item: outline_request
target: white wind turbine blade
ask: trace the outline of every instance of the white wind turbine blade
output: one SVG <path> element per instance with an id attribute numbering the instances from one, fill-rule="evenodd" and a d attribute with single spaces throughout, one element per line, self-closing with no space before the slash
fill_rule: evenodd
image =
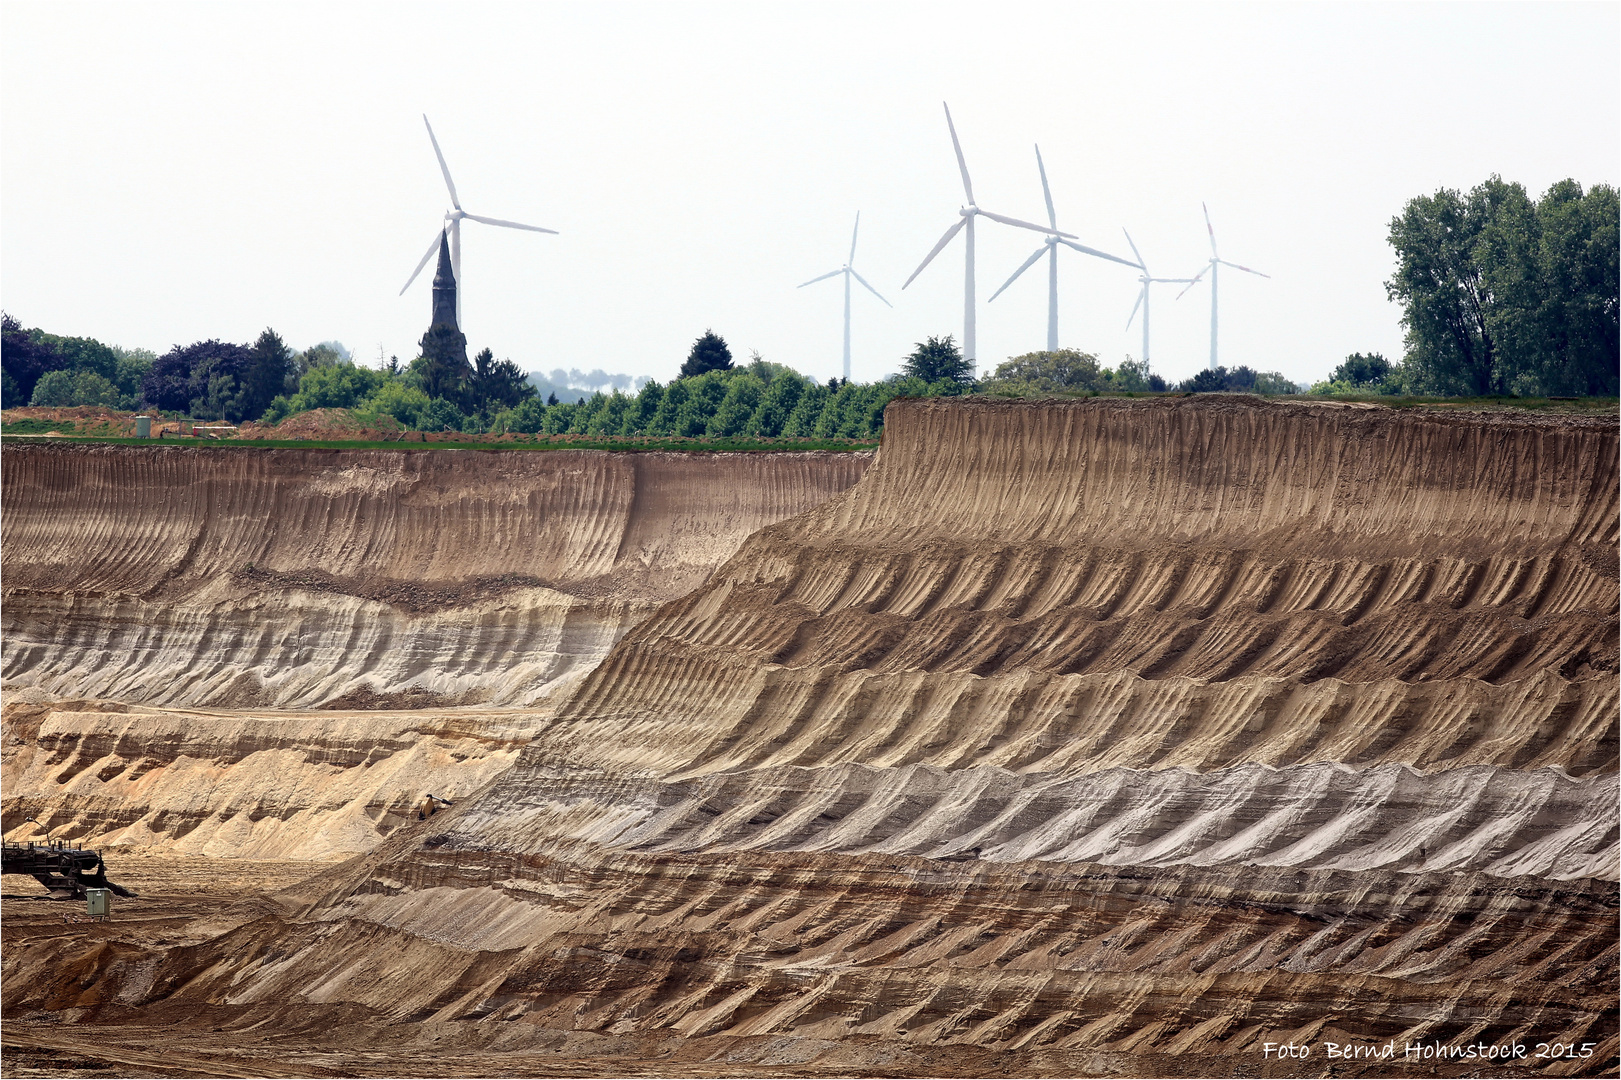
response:
<path id="1" fill-rule="evenodd" d="M 400 296 L 405 292 L 420 274 L 427 264 L 439 250 L 441 245 L 443 234 L 437 234 L 405 285 L 400 291 Z"/>
<path id="2" fill-rule="evenodd" d="M 1026 270 L 1042 257 L 1048 251 L 1048 247 L 1045 243 L 1039 248 L 1020 265 L 1000 288 L 988 298 L 987 303 L 991 302 L 1004 291 Z"/>
<path id="3" fill-rule="evenodd" d="M 1056 216 L 1053 202 L 1041 155 L 1039 149 L 1039 144 L 1035 144 L 1035 148 L 1045 201 L 1049 216 L 1050 225 L 1056 233 Z"/>
<path id="4" fill-rule="evenodd" d="M 796 287 L 802 288 L 811 284 L 842 274 L 844 271 L 842 268 L 819 276 L 808 281 Z"/>
<path id="5" fill-rule="evenodd" d="M 461 210 L 458 196 L 447 165 L 427 118 L 424 113 L 423 118 L 440 167 L 451 196 L 453 205 L 456 209 Z"/>
<path id="6" fill-rule="evenodd" d="M 1066 232 L 998 214 L 979 209 L 977 214 L 1008 225 L 1024 228 L 1043 233 L 1063 237 L 1071 237 L 1075 235 Z"/>
<path id="7" fill-rule="evenodd" d="M 1135 268 L 1142 269 L 1139 264 L 1066 239 L 1060 239 L 1059 242 L 1075 250 L 1088 254 Z"/>
<path id="8" fill-rule="evenodd" d="M 1149 275 L 1148 269 L 1139 251 L 1130 237 L 1129 232 L 1123 228 L 1123 231 L 1138 261 L 1138 265 L 1143 271 L 1145 275 Z"/>
<path id="9" fill-rule="evenodd" d="M 1147 282 L 1144 282 L 1127 322 L 1126 328 L 1129 329 L 1135 317 L 1135 315 L 1141 306 L 1149 286 Z"/>
<path id="10" fill-rule="evenodd" d="M 512 228 L 549 234 L 558 235 L 557 231 L 545 228 L 528 225 L 505 220 L 485 217 L 468 213 L 464 213 L 465 218 L 489 225 Z"/>
<path id="11" fill-rule="evenodd" d="M 1189 283 L 1185 289 L 1178 293 L 1176 299 L 1180 299 L 1184 295 L 1209 271 L 1209 264 L 1192 279 L 1187 279 Z"/>
<path id="12" fill-rule="evenodd" d="M 967 223 L 969 218 L 960 216 L 956 223 L 948 229 L 918 267 L 902 286 L 903 291 L 939 253 L 950 241 Z"/>
<path id="13" fill-rule="evenodd" d="M 864 286 L 878 298 L 888 306 L 893 306 L 885 298 L 852 268 L 848 271 L 860 283 Z"/>
<path id="14" fill-rule="evenodd" d="M 956 156 L 964 185 L 967 201 L 970 206 L 975 205 L 969 176 L 965 161 L 949 110 L 949 106 L 942 102 L 946 116 Z"/>
<path id="15" fill-rule="evenodd" d="M 859 219 L 860 213 L 858 210 L 855 220 L 855 224 L 852 234 L 852 242 L 849 256 L 846 265 L 853 265 L 853 260 L 855 252 L 859 227 Z"/>
<path id="16" fill-rule="evenodd" d="M 1201 204 L 1207 224 L 1207 229 L 1212 250 L 1213 257 L 1219 258 L 1213 231 L 1208 212 L 1208 208 L 1206 204 Z"/>
<path id="17" fill-rule="evenodd" d="M 1270 275 L 1249 268 L 1226 260 L 1218 260 L 1223 264 L 1255 275 L 1269 278 Z"/>

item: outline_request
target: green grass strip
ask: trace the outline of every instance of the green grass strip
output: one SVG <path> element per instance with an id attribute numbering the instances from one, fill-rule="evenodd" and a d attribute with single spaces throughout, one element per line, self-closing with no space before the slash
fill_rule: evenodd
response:
<path id="1" fill-rule="evenodd" d="M 12 431 L 13 424 L 0 429 L 0 436 L 24 437 L 29 444 L 58 443 L 160 447 L 198 447 L 212 449 L 246 449 L 257 448 L 385 450 L 402 451 L 445 450 L 517 451 L 590 450 L 614 452 L 739 453 L 858 452 L 876 449 L 877 441 L 818 440 L 712 439 L 653 438 L 644 440 L 572 439 L 565 441 L 478 441 L 478 436 L 462 440 L 424 442 L 412 440 L 367 441 L 357 440 L 316 440 L 201 439 L 171 436 L 161 439 L 72 435 L 43 436 L 31 431 Z"/>

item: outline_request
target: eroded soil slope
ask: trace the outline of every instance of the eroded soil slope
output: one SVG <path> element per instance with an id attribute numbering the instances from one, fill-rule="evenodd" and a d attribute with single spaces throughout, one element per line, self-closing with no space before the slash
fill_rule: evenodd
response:
<path id="1" fill-rule="evenodd" d="M 812 507 L 856 482 L 870 456 L 849 454 L 700 455 L 557 452 L 247 450 L 28 445 L 11 442 L 0 457 L 4 496 L 3 673 L 8 687 L 36 686 L 58 696 L 163 704 L 291 708 L 459 703 L 531 704 L 593 666 L 625 631 L 661 604 L 694 588 L 754 530 Z"/>
<path id="2" fill-rule="evenodd" d="M 482 789 L 446 812 L 172 950 L 75 942 L 61 976 L 18 980 L 20 952 L 7 948 L 7 1013 L 20 1019 L 70 1008 L 111 1023 L 145 1015 L 250 1035 L 295 1016 L 304 1052 L 354 1031 L 347 1069 L 406 1073 L 432 1038 L 542 1074 L 551 1049 L 595 1055 L 615 1072 L 1190 1075 L 1477 1075 L 1480 1065 L 1425 1057 L 1335 1063 L 1324 1047 L 1525 1045 L 1529 1056 L 1502 1075 L 1606 1075 L 1617 1063 L 1617 422 L 1331 408 L 1223 397 L 1040 404 L 934 400 L 892 404 L 879 458 L 858 484 L 810 512 L 761 529 L 704 582 L 634 627 Z M 1589 1057 L 1530 1057 L 1545 1042 L 1586 1046 Z M 1277 1061 L 1267 1043 L 1313 1046 L 1310 1060 Z M 392 1030 L 399 1055 L 374 1057 Z"/>

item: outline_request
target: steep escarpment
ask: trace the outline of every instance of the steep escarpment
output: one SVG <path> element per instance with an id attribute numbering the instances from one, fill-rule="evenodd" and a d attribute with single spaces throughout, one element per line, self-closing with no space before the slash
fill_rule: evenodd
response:
<path id="1" fill-rule="evenodd" d="M 9 687 L 36 686 L 58 695 L 165 704 L 310 708 L 326 703 L 532 702 L 592 666 L 627 629 L 664 602 L 693 588 L 757 528 L 808 509 L 856 482 L 868 457 L 827 454 L 703 455 L 544 452 L 259 450 L 8 445 L 4 453 L 4 676 Z"/>
<path id="2" fill-rule="evenodd" d="M 126 956 L 101 989 L 83 992 L 74 966 L 30 985 L 18 1009 L 139 1003 L 248 1028 L 274 1006 L 459 1033 L 486 1046 L 542 1046 L 566 1030 L 755 1069 L 1186 1075 L 1327 1072 L 1324 1044 L 1398 1048 L 1377 1074 L 1437 1068 L 1402 1046 L 1573 1044 L 1586 1056 L 1527 1059 L 1519 1067 L 1552 1075 L 1604 1074 L 1618 1059 L 1616 917 L 1621 851 L 1617 812 L 1617 422 L 1362 409 L 1198 397 L 1147 401 L 895 403 L 878 458 L 857 484 L 806 513 L 760 528 L 704 580 L 630 629 L 487 784 L 451 810 L 282 896 L 279 910 L 242 909 L 230 931 L 161 955 Z M 1311 1060 L 1279 1063 L 1267 1045 L 1313 1045 Z"/>

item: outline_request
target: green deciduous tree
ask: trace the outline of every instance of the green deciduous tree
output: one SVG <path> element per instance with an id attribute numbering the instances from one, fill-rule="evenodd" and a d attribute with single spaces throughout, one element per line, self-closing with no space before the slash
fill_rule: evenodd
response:
<path id="1" fill-rule="evenodd" d="M 713 370 L 697 377 L 680 380 L 678 384 L 686 387 L 688 392 L 685 400 L 676 411 L 671 433 L 685 437 L 703 436 L 707 433 L 710 421 L 714 417 L 726 395 L 730 382 L 729 371 Z"/>
<path id="2" fill-rule="evenodd" d="M 1402 304 L 1406 346 L 1403 368 L 1407 384 L 1415 391 L 1454 394 L 1616 394 L 1618 378 L 1617 243 L 1617 192 L 1605 184 L 1584 193 L 1575 180 L 1560 181 L 1534 202 L 1522 186 L 1494 176 L 1465 195 L 1449 188 L 1411 200 L 1389 228 L 1399 267 L 1385 286 L 1390 298 Z"/>
<path id="3" fill-rule="evenodd" d="M 627 409 L 621 424 L 620 435 L 635 435 L 647 433 L 658 410 L 664 394 L 664 387 L 655 380 L 651 380 L 643 386 Z"/>
<path id="4" fill-rule="evenodd" d="M 347 352 L 337 342 L 322 342 L 294 355 L 294 361 L 297 374 L 300 378 L 311 370 L 351 360 Z"/>
<path id="5" fill-rule="evenodd" d="M 451 431 L 460 431 L 466 418 L 454 403 L 444 398 L 433 398 L 422 412 L 419 421 L 419 429 L 426 432 Z"/>
<path id="6" fill-rule="evenodd" d="M 345 362 L 312 368 L 300 381 L 298 392 L 292 399 L 293 412 L 320 408 L 354 408 L 380 388 L 387 378 L 382 372 Z"/>
<path id="7" fill-rule="evenodd" d="M 713 437 L 728 437 L 742 434 L 748 426 L 763 398 L 766 387 L 760 378 L 750 370 L 746 369 L 737 373 L 731 378 L 724 395 L 707 425 L 707 434 Z"/>
<path id="8" fill-rule="evenodd" d="M 140 397 L 141 385 L 156 359 L 156 354 L 149 350 L 142 348 L 125 349 L 113 345 L 113 349 L 117 356 L 117 372 L 113 380 L 128 403 L 128 407 L 133 408 Z"/>
<path id="9" fill-rule="evenodd" d="M 1212 369 L 1203 369 L 1178 385 L 1177 389 L 1186 392 L 1234 392 L 1264 394 L 1295 394 L 1299 392 L 1299 386 L 1279 372 L 1256 372 L 1244 364 L 1230 370 L 1223 366 Z"/>
<path id="10" fill-rule="evenodd" d="M 650 435 L 669 435 L 674 433 L 678 415 L 690 396 L 689 380 L 677 378 L 664 391 L 652 416 L 648 421 L 644 433 Z"/>
<path id="11" fill-rule="evenodd" d="M 60 369 L 44 373 L 36 383 L 29 404 L 36 406 L 72 406 L 91 405 L 118 408 L 124 397 L 113 382 L 97 372 L 89 370 L 75 371 Z"/>
<path id="12" fill-rule="evenodd" d="M 410 386 L 399 379 L 385 378 L 385 381 L 362 403 L 360 412 L 374 416 L 391 416 L 411 430 L 421 430 L 421 421 L 432 400 L 419 388 Z"/>
<path id="13" fill-rule="evenodd" d="M 1135 360 L 1128 355 L 1113 372 L 1110 379 L 1112 389 L 1121 392 L 1161 392 L 1168 389 L 1164 379 L 1151 371 L 1150 364 L 1148 360 Z"/>
<path id="14" fill-rule="evenodd" d="M 1312 385 L 1310 393 L 1327 395 L 1342 394 L 1380 394 L 1389 395 L 1405 393 L 1405 375 L 1400 364 L 1391 363 L 1381 353 L 1351 353 L 1331 373 L 1329 379 Z"/>
<path id="15" fill-rule="evenodd" d="M 791 371 L 784 370 L 772 379 L 762 395 L 760 404 L 744 429 L 746 434 L 767 437 L 776 437 L 781 435 L 790 415 L 808 384 L 808 380 Z"/>
<path id="16" fill-rule="evenodd" d="M 587 434 L 598 436 L 614 436 L 619 434 L 627 413 L 634 400 L 615 388 L 611 394 L 607 395 L 600 409 L 594 411 L 590 421 L 585 430 Z"/>
<path id="17" fill-rule="evenodd" d="M 805 438 L 813 435 L 821 415 L 834 393 L 824 386 L 810 381 L 804 389 L 784 425 L 781 435 L 792 438 Z"/>
<path id="18" fill-rule="evenodd" d="M 47 372 L 67 368 L 70 362 L 52 345 L 44 341 L 39 330 L 25 330 L 14 317 L 7 313 L 0 316 L 0 368 L 14 384 L 12 391 L 8 396 L 6 408 L 28 403 L 38 380 Z"/>
<path id="19" fill-rule="evenodd" d="M 997 366 L 992 376 L 982 384 L 982 389 L 993 391 L 1005 389 L 1023 392 L 1054 392 L 1088 390 L 1096 391 L 1110 388 L 1109 372 L 1100 366 L 1095 356 L 1072 349 L 1033 352 L 1010 358 Z"/>
<path id="20" fill-rule="evenodd" d="M 549 408 L 536 397 L 524 402 L 504 415 L 505 428 L 509 431 L 530 434 L 542 432 Z"/>
<path id="21" fill-rule="evenodd" d="M 1496 365 L 1496 344 L 1488 328 L 1486 314 L 1490 299 L 1475 252 L 1492 211 L 1490 204 L 1493 195 L 1501 202 L 1505 185 L 1495 178 L 1466 197 L 1451 188 L 1410 200 L 1401 215 L 1391 221 L 1389 238 L 1399 257 L 1396 274 L 1386 283 L 1387 295 L 1402 304 L 1407 353 L 1406 364 L 1424 388 L 1443 393 L 1486 394 L 1507 388 Z"/>

